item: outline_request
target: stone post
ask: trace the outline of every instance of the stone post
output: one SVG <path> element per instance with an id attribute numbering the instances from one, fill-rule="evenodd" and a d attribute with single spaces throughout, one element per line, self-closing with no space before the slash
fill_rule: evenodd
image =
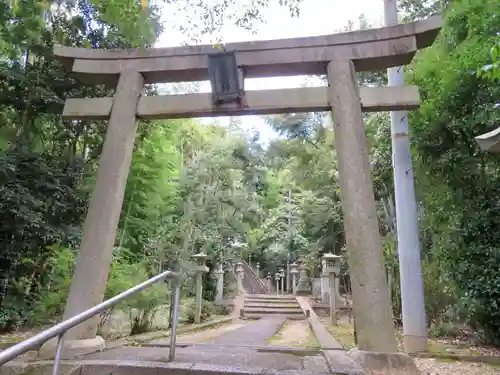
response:
<path id="1" fill-rule="evenodd" d="M 195 269 L 196 273 L 196 284 L 195 307 L 195 323 L 201 323 L 202 301 L 203 286 L 202 281 L 202 277 L 204 272 L 208 272 L 208 268 L 205 265 L 205 261 L 208 256 L 202 252 L 198 254 L 192 256 L 196 261 L 197 265 Z"/>
<path id="2" fill-rule="evenodd" d="M 121 210 L 126 182 L 130 166 L 136 133 L 136 111 L 138 100 L 143 90 L 144 84 L 143 76 L 137 71 L 124 70 L 120 75 L 115 94 L 96 179 L 96 183 L 90 199 L 89 206 L 83 229 L 83 237 L 77 257 L 63 319 L 68 319 L 102 302 L 104 296 L 116 233 Z M 100 319 L 98 315 L 73 328 L 66 333 L 64 349 L 81 353 L 95 351 L 104 348 L 104 340 L 95 334 Z M 54 350 L 56 341 L 52 340 L 43 346 L 49 351 Z"/>
<path id="3" fill-rule="evenodd" d="M 280 294 L 280 275 L 281 274 L 277 273 L 275 275 L 276 286 L 276 290 L 278 295 Z"/>
<path id="4" fill-rule="evenodd" d="M 337 60 L 329 63 L 327 70 L 329 85 L 329 101 L 332 108 L 340 185 L 340 191 L 352 287 L 354 313 L 358 337 L 358 346 L 360 350 L 383 352 L 397 352 L 390 302 L 384 267 L 374 195 L 359 93 L 356 80 L 356 75 L 352 61 L 346 60 Z"/>
<path id="5" fill-rule="evenodd" d="M 321 286 L 321 299 L 322 303 L 329 303 L 329 292 L 330 288 L 329 283 L 329 274 L 326 268 L 326 258 L 325 260 L 323 256 L 321 263 L 322 267 L 320 276 Z"/>
<path id="6" fill-rule="evenodd" d="M 260 264 L 258 261 L 256 264 L 256 272 L 257 278 L 260 278 Z"/>
<path id="7" fill-rule="evenodd" d="M 285 271 L 282 267 L 279 272 L 280 272 L 281 290 L 282 294 L 285 294 Z"/>
<path id="8" fill-rule="evenodd" d="M 287 262 L 286 267 L 286 290 L 289 294 L 292 291 L 291 282 L 290 266 L 290 262 Z"/>
<path id="9" fill-rule="evenodd" d="M 266 278 L 267 278 L 267 284 L 269 293 L 271 292 L 272 286 L 272 276 L 270 272 L 269 272 Z"/>
<path id="10" fill-rule="evenodd" d="M 242 276 L 244 272 L 244 270 L 241 262 L 237 262 L 236 265 L 236 272 L 237 286 L 238 294 L 242 294 L 243 292 L 243 286 L 242 281 L 243 277 Z"/>
<path id="11" fill-rule="evenodd" d="M 387 281 L 389 293 L 389 297 L 392 304 L 392 271 L 390 266 L 387 266 L 386 272 L 387 274 Z"/>
<path id="12" fill-rule="evenodd" d="M 216 292 L 215 301 L 219 302 L 223 300 L 224 277 L 223 263 L 219 263 L 219 267 L 218 267 L 217 271 L 213 272 L 216 278 Z"/>
<path id="13" fill-rule="evenodd" d="M 292 263 L 290 267 L 291 268 L 290 273 L 292 277 L 292 291 L 293 295 L 296 295 L 297 285 L 297 276 L 299 272 L 298 267 L 296 263 Z"/>

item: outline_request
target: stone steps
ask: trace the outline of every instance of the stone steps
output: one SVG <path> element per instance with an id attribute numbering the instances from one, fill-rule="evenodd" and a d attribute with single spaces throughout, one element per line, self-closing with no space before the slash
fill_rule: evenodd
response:
<path id="1" fill-rule="evenodd" d="M 248 312 L 244 313 L 244 318 L 247 319 L 260 319 L 265 318 L 270 316 L 270 314 L 266 313 L 265 314 L 259 313 L 251 313 Z M 283 315 L 285 316 L 287 320 L 302 320 L 306 317 L 302 314 L 289 314 L 287 315 Z M 278 316 L 278 314 L 275 315 Z"/>
<path id="2" fill-rule="evenodd" d="M 246 299 L 245 297 L 245 303 L 255 303 L 267 305 L 267 304 L 280 305 L 296 305 L 297 303 L 296 301 L 292 299 L 288 300 L 280 300 L 274 299 L 276 300 L 258 299 Z"/>
<path id="3" fill-rule="evenodd" d="M 263 307 L 244 307 L 244 311 L 250 313 L 275 314 L 287 315 L 290 314 L 303 314 L 302 309 L 301 311 L 300 307 L 294 308 L 283 308 Z"/>
<path id="4" fill-rule="evenodd" d="M 295 303 L 280 303 L 270 304 L 263 302 L 246 302 L 244 306 L 246 307 L 259 308 L 266 308 L 270 306 L 272 306 L 272 308 L 285 308 L 283 309 L 291 308 L 295 308 L 299 306 Z"/>
<path id="5" fill-rule="evenodd" d="M 279 302 L 291 302 L 295 303 L 297 301 L 295 297 L 291 296 L 286 296 L 282 297 L 276 296 L 271 296 L 267 297 L 260 295 L 256 294 L 258 295 L 249 295 L 245 296 L 245 299 L 250 301 L 254 301 Z"/>
<path id="6" fill-rule="evenodd" d="M 243 318 L 257 319 L 265 317 L 281 315 L 289 319 L 304 319 L 305 317 L 304 313 L 294 296 L 262 295 L 246 295 L 244 302 L 244 306 L 241 312 Z"/>

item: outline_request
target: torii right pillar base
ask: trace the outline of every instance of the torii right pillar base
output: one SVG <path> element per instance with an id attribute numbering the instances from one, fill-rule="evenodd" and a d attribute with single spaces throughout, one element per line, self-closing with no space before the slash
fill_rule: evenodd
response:
<path id="1" fill-rule="evenodd" d="M 413 360 L 407 353 L 386 353 L 366 351 L 355 349 L 348 352 L 348 356 L 350 357 L 364 369 L 366 374 L 389 375 L 421 375 Z"/>
<path id="2" fill-rule="evenodd" d="M 75 340 L 64 340 L 61 359 L 72 359 L 83 355 L 105 350 L 105 340 L 101 336 L 97 336 L 91 339 Z M 39 350 L 38 355 L 39 359 L 51 359 L 55 357 L 58 340 L 57 338 L 53 338 L 45 343 Z"/>

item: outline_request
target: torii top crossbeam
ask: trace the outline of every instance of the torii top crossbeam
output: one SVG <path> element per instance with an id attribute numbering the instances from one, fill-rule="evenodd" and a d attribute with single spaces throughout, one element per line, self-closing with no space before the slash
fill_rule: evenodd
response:
<path id="1" fill-rule="evenodd" d="M 241 78 L 282 76 L 308 74 L 325 74 L 327 63 L 337 60 L 350 60 L 357 71 L 373 71 L 409 63 L 418 49 L 431 45 L 439 32 L 442 19 L 437 15 L 422 21 L 376 29 L 314 37 L 226 44 L 224 49 L 233 53 L 235 63 Z M 55 54 L 68 70 L 83 82 L 116 86 L 121 73 L 127 71 L 140 73 L 145 83 L 173 82 L 206 80 L 214 77 L 209 77 L 209 57 L 222 53 L 212 46 L 198 46 L 150 49 L 109 50 L 66 47 L 56 46 Z M 327 87 L 252 91 L 245 92 L 241 86 L 243 103 L 227 103 L 223 105 L 214 105 L 210 94 L 176 95 L 141 97 L 137 104 L 136 117 L 144 119 L 169 118 L 321 111 L 330 110 Z M 396 87 L 360 88 L 362 111 L 406 110 L 418 108 L 420 99 L 417 87 L 405 85 Z M 110 117 L 113 98 L 93 98 L 79 99 L 74 98 L 66 100 L 63 117 L 69 119 L 106 119 Z"/>
<path id="2" fill-rule="evenodd" d="M 246 78 L 318 74 L 326 74 L 326 64 L 332 60 L 343 59 L 352 60 L 357 71 L 373 71 L 408 64 L 412 59 L 417 50 L 431 45 L 436 37 L 441 26 L 441 16 L 433 16 L 425 20 L 388 27 L 313 37 L 237 43 L 231 43 L 224 46 L 225 51 L 235 51 L 237 66 L 244 69 L 244 74 Z M 105 83 L 115 84 L 121 71 L 128 69 L 136 70 L 142 74 L 146 83 L 200 81 L 208 79 L 208 67 L 207 54 L 219 52 L 214 46 L 203 45 L 185 47 L 115 50 L 90 49 L 56 46 L 54 53 L 68 70 L 76 74 L 82 81 L 90 83 Z"/>

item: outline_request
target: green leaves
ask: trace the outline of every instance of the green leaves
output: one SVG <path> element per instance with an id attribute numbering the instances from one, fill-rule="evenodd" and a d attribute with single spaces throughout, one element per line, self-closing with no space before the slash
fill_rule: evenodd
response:
<path id="1" fill-rule="evenodd" d="M 474 325 L 485 330 L 490 341 L 499 342 L 500 328 L 498 324 L 498 308 L 494 302 L 498 299 L 498 284 L 500 280 L 496 265 L 500 256 L 498 232 L 500 209 L 498 202 L 500 195 L 498 156 L 480 151 L 473 138 L 498 126 L 500 115 L 496 109 L 500 92 L 498 84 L 490 79 L 496 79 L 494 65 L 498 60 L 498 38 L 500 1 L 455 1 L 445 15 L 445 26 L 434 46 L 420 54 L 413 68 L 412 83 L 419 85 L 424 100 L 419 111 L 414 112 L 410 118 L 413 143 L 419 164 L 416 173 L 417 190 L 422 201 L 422 216 L 421 221 L 426 257 L 439 262 L 442 272 L 441 279 L 451 281 L 458 297 L 457 303 L 466 305 L 466 318 Z M 477 72 L 477 68 L 490 64 L 490 68 Z"/>
<path id="2" fill-rule="evenodd" d="M 483 77 L 493 80 L 491 81 L 496 81 L 500 80 L 500 36 L 498 36 L 490 52 L 491 62 L 485 65 L 478 70 L 478 76 Z"/>

